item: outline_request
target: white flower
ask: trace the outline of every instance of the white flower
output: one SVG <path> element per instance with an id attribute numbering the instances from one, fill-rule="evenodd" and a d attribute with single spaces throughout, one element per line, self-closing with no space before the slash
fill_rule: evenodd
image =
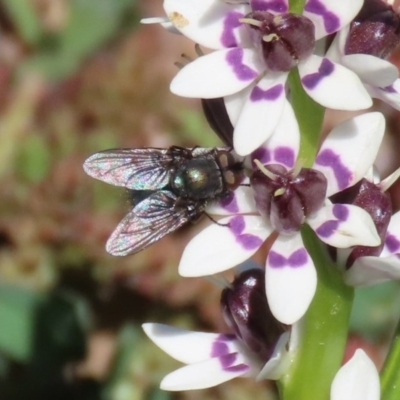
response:
<path id="1" fill-rule="evenodd" d="M 239 155 L 247 155 L 260 146 L 274 131 L 282 115 L 286 96 L 285 87 L 288 71 L 270 71 L 250 34 L 246 15 L 253 11 L 265 11 L 275 16 L 277 21 L 288 12 L 288 2 L 284 0 L 277 1 L 253 0 L 244 3 L 236 2 L 230 3 L 219 0 L 164 0 L 164 8 L 170 21 L 180 32 L 199 44 L 217 51 L 198 58 L 181 69 L 171 83 L 171 91 L 180 96 L 200 98 L 210 98 L 225 97 L 227 107 L 234 127 L 234 147 Z M 308 95 L 323 106 L 334 109 L 353 110 L 365 109 L 372 105 L 371 98 L 356 74 L 324 57 L 311 54 L 302 59 L 297 65 L 303 86 Z M 307 0 L 303 15 L 315 26 L 315 39 L 320 39 L 331 33 L 338 32 L 356 16 L 362 4 L 362 0 Z"/>
<path id="2" fill-rule="evenodd" d="M 344 274 L 344 279 L 347 284 L 354 286 L 368 286 L 377 284 L 391 280 L 400 280 L 400 210 L 391 217 L 384 240 L 382 249 L 379 256 L 364 256 L 357 258 L 348 270 Z M 398 177 L 400 173 L 399 169 L 382 181 L 376 184 L 383 191 L 387 190 L 390 186 Z M 350 250 L 338 251 L 338 260 L 344 264 Z"/>
<path id="3" fill-rule="evenodd" d="M 259 215 L 255 205 L 251 188 L 240 186 L 229 200 L 209 210 L 214 214 L 229 215 L 220 220 L 220 225 L 212 224 L 192 239 L 185 249 L 179 267 L 180 274 L 184 276 L 198 276 L 211 275 L 228 269 L 251 257 L 275 230 L 269 221 Z M 312 168 L 323 173 L 328 181 L 326 198 L 353 185 L 366 175 L 373 163 L 379 148 L 385 128 L 384 116 L 379 113 L 368 113 L 348 120 L 334 128 L 322 145 L 315 162 Z M 305 313 L 315 293 L 317 280 L 314 264 L 305 247 L 299 231 L 289 235 L 279 235 L 273 244 L 266 261 L 266 292 L 270 308 L 275 318 L 286 324 L 291 324 L 299 320 Z M 352 205 L 332 204 L 327 200 L 317 212 L 307 217 L 306 221 L 322 241 L 332 246 L 340 248 L 350 247 L 359 244 L 373 247 L 381 243 L 370 215 L 360 208 Z M 289 170 L 293 168 L 298 155 L 298 130 L 286 130 L 286 136 L 281 132 L 290 126 L 296 126 L 296 120 L 290 109 L 286 109 L 285 116 L 272 137 L 257 152 L 257 158 L 264 164 L 281 164 Z"/>
<path id="4" fill-rule="evenodd" d="M 360 78 L 363 83 L 365 88 L 373 98 L 379 99 L 385 102 L 397 110 L 400 110 L 400 79 L 398 79 L 398 71 L 395 65 L 385 60 L 375 56 L 367 54 L 345 54 L 345 49 L 346 41 L 349 33 L 350 25 L 340 31 L 335 38 L 326 55 L 331 60 L 342 65 L 356 73 Z"/>
<path id="5" fill-rule="evenodd" d="M 289 332 L 284 333 L 278 341 L 272 356 L 264 366 L 258 356 L 250 351 L 233 335 L 189 331 L 155 323 L 145 323 L 143 328 L 148 337 L 163 350 L 177 360 L 187 365 L 167 375 L 161 382 L 161 389 L 172 391 L 191 390 L 212 387 L 238 377 L 252 377 L 258 379 L 279 379 L 289 366 L 290 358 L 289 351 L 293 351 L 292 345 L 286 350 L 289 339 Z"/>
<path id="6" fill-rule="evenodd" d="M 363 350 L 357 349 L 352 358 L 344 365 L 340 368 L 333 381 L 331 388 L 331 400 L 380 400 L 380 384 L 378 371 L 373 363 Z"/>

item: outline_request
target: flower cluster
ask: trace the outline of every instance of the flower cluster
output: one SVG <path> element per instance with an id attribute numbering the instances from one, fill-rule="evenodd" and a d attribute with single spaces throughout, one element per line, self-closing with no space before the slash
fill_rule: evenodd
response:
<path id="1" fill-rule="evenodd" d="M 306 0 L 302 12 L 293 12 L 286 0 L 164 0 L 165 17 L 143 19 L 143 23 L 159 23 L 168 30 L 186 36 L 207 50 L 198 51 L 199 57 L 183 66 L 171 82 L 171 91 L 180 96 L 202 99 L 203 110 L 212 128 L 228 147 L 219 149 L 184 149 L 174 146 L 169 149 L 122 149 L 95 154 L 84 163 L 86 172 L 98 179 L 142 193 L 109 240 L 106 250 L 115 255 L 126 255 L 141 250 L 187 222 L 196 220 L 204 213 L 219 219 L 197 234 L 187 245 L 180 261 L 179 272 L 183 277 L 198 277 L 219 274 L 248 260 L 268 241 L 269 248 L 264 266 L 237 272 L 236 277 L 221 293 L 221 310 L 230 332 L 226 334 L 193 332 L 158 324 L 144 324 L 145 333 L 163 350 L 187 365 L 164 378 L 161 387 L 167 390 L 184 390 L 210 387 L 239 376 L 278 380 L 290 371 L 302 342 L 303 321 L 317 290 L 318 278 L 314 248 L 306 244 L 305 237 L 314 237 L 325 251 L 324 259 L 334 263 L 342 278 L 349 286 L 369 285 L 400 278 L 400 212 L 393 214 L 388 188 L 398 178 L 399 170 L 381 182 L 373 177 L 374 164 L 385 133 L 385 118 L 380 112 L 360 113 L 338 124 L 323 138 L 314 139 L 304 128 L 308 107 L 360 112 L 372 106 L 372 98 L 380 99 L 400 110 L 400 84 L 397 68 L 387 60 L 400 41 L 400 18 L 390 5 L 380 0 Z M 376 369 L 363 350 L 358 350 L 350 361 L 338 371 L 331 386 L 331 400 L 379 398 L 379 381 Z M 291 101 L 300 92 L 307 106 Z M 312 153 L 304 149 L 308 146 L 319 150 Z"/>

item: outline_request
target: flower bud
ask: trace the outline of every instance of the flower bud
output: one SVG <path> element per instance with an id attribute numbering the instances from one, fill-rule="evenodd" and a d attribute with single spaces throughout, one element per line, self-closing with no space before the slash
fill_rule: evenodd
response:
<path id="1" fill-rule="evenodd" d="M 261 269 L 251 269 L 243 272 L 233 280 L 231 287 L 223 289 L 221 297 L 221 307 L 224 318 L 227 324 L 242 342 L 248 348 L 258 355 L 263 362 L 268 361 L 280 336 L 289 328 L 282 324 L 273 317 L 268 305 L 265 293 L 265 272 Z"/>
<path id="2" fill-rule="evenodd" d="M 327 182 L 325 176 L 320 172 L 316 170 L 305 168 L 301 169 L 298 175 L 294 176 L 281 165 L 268 165 L 264 167 L 271 172 L 274 177 L 270 177 L 260 170 L 254 171 L 250 179 L 250 182 L 253 189 L 256 206 L 261 215 L 270 220 L 273 227 L 280 233 L 291 233 L 299 231 L 306 218 L 319 210 L 322 206 L 325 199 L 327 187 Z"/>
<path id="3" fill-rule="evenodd" d="M 315 44 L 315 28 L 313 23 L 303 15 L 291 14 L 274 15 L 265 11 L 256 11 L 247 15 L 244 19 L 248 24 L 255 47 L 258 48 L 261 57 L 270 71 L 288 71 L 297 66 L 299 62 L 312 54 Z"/>
<path id="4" fill-rule="evenodd" d="M 345 48 L 345 54 L 369 54 L 384 59 L 388 58 L 392 53 L 400 41 L 400 17 L 394 11 L 392 7 L 381 0 L 365 0 L 362 8 L 351 24 Z"/>

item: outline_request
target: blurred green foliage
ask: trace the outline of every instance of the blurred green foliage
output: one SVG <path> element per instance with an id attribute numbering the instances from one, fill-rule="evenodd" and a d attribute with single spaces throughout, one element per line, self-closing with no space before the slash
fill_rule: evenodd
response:
<path id="1" fill-rule="evenodd" d="M 27 58 L 20 66 L 20 73 L 24 73 L 28 69 L 37 71 L 51 79 L 61 79 L 76 71 L 82 61 L 90 54 L 102 45 L 114 37 L 118 29 L 127 24 L 133 27 L 138 22 L 135 13 L 135 0 L 69 0 L 69 17 L 64 27 L 57 32 L 49 32 L 41 25 L 32 3 L 26 0 L 3 0 L 5 5 L 18 29 L 21 36 L 33 49 L 32 56 Z"/>

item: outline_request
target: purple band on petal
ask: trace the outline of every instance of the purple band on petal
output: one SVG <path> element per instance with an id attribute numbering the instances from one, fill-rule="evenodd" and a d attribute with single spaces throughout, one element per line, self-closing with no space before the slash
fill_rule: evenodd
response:
<path id="1" fill-rule="evenodd" d="M 334 64 L 329 60 L 325 58 L 323 58 L 323 59 L 320 66 L 318 70 L 318 72 L 307 75 L 302 78 L 302 82 L 304 86 L 305 87 L 310 90 L 314 89 L 319 83 L 322 80 L 326 77 L 332 74 L 335 68 Z"/>
<path id="2" fill-rule="evenodd" d="M 229 225 L 231 231 L 235 237 L 237 242 L 246 250 L 253 250 L 258 248 L 262 245 L 263 241 L 262 239 L 254 235 L 250 234 L 242 233 L 245 229 L 245 221 L 243 216 L 236 216 L 230 220 Z"/>
<path id="3" fill-rule="evenodd" d="M 293 167 L 295 160 L 295 154 L 292 148 L 288 147 L 282 147 L 284 146 L 280 147 L 277 147 L 274 151 L 274 160 L 290 168 Z"/>
<path id="4" fill-rule="evenodd" d="M 339 221 L 331 220 L 324 223 L 319 227 L 315 230 L 316 234 L 322 238 L 327 238 L 333 235 L 336 231 L 339 225 Z"/>
<path id="5" fill-rule="evenodd" d="M 258 77 L 258 73 L 243 63 L 243 48 L 235 48 L 228 52 L 226 56 L 226 60 L 232 68 L 234 73 L 239 80 L 244 81 L 251 81 Z"/>
<path id="6" fill-rule="evenodd" d="M 268 256 L 268 262 L 270 267 L 275 268 L 282 268 L 287 266 L 292 268 L 296 268 L 304 266 L 307 262 L 308 258 L 307 253 L 305 249 L 302 248 L 295 251 L 287 258 L 285 256 L 271 250 Z"/>
<path id="7" fill-rule="evenodd" d="M 227 13 L 224 19 L 223 26 L 223 31 L 220 39 L 223 46 L 227 48 L 233 47 L 237 47 L 237 42 L 234 33 L 235 29 L 242 25 L 238 18 L 242 18 L 244 15 L 238 12 L 233 11 L 228 13 Z"/>
<path id="8" fill-rule="evenodd" d="M 341 204 L 335 204 L 333 207 L 333 214 L 339 221 L 343 222 L 347 220 L 349 216 L 349 210 L 345 205 Z"/>
<path id="9" fill-rule="evenodd" d="M 251 368 L 247 365 L 242 363 L 242 364 L 235 365 L 227 368 L 223 368 L 227 371 L 232 372 L 241 372 L 245 373 L 246 372 Z"/>
<path id="10" fill-rule="evenodd" d="M 385 245 L 391 254 L 392 253 L 396 253 L 399 251 L 400 247 L 400 241 L 393 235 L 388 233 L 385 240 Z"/>
<path id="11" fill-rule="evenodd" d="M 397 93 L 397 92 L 394 87 L 393 85 L 390 85 L 383 88 L 380 88 L 381 90 L 386 92 L 389 93 Z"/>
<path id="12" fill-rule="evenodd" d="M 327 9 L 325 5 L 319 0 L 307 0 L 305 7 L 305 11 L 321 16 L 323 20 L 324 24 L 325 31 L 329 34 L 331 34 L 339 30 L 340 26 L 340 20 L 337 15 Z"/>
<path id="13" fill-rule="evenodd" d="M 230 353 L 230 349 L 226 342 L 236 339 L 234 335 L 220 335 L 212 345 L 211 358 L 217 357 L 220 363 L 222 369 L 226 371 L 235 372 L 241 371 L 246 372 L 249 368 L 249 366 L 245 364 L 234 364 L 237 360 L 238 356 L 237 352 Z"/>
<path id="14" fill-rule="evenodd" d="M 286 1 L 278 0 L 250 0 L 250 5 L 253 11 L 272 11 L 276 13 L 285 13 L 289 10 L 288 9 Z"/>
<path id="15" fill-rule="evenodd" d="M 250 96 L 250 100 L 254 102 L 261 101 L 261 100 L 274 101 L 276 100 L 282 95 L 284 88 L 282 84 L 278 84 L 266 90 L 261 89 L 259 86 L 255 86 L 252 90 Z"/>
<path id="16" fill-rule="evenodd" d="M 236 339 L 236 335 L 220 334 L 213 343 L 212 345 L 210 357 L 219 357 L 230 353 L 230 349 L 227 343 L 232 341 Z"/>
<path id="17" fill-rule="evenodd" d="M 222 208 L 227 211 L 234 214 L 239 212 L 239 208 L 236 199 L 236 197 L 232 191 L 228 196 L 224 197 L 219 203 Z"/>
<path id="18" fill-rule="evenodd" d="M 253 169 L 256 169 L 256 164 L 252 161 L 255 159 L 259 160 L 264 165 L 271 161 L 271 155 L 270 150 L 264 147 L 260 147 L 252 153 L 251 154 L 252 165 Z"/>
<path id="19" fill-rule="evenodd" d="M 326 149 L 319 153 L 316 160 L 316 164 L 326 167 L 330 167 L 332 169 L 336 179 L 337 183 L 339 189 L 342 190 L 346 189 L 349 185 L 351 181 L 352 174 L 350 170 L 341 162 L 340 156 L 329 149 Z"/>

